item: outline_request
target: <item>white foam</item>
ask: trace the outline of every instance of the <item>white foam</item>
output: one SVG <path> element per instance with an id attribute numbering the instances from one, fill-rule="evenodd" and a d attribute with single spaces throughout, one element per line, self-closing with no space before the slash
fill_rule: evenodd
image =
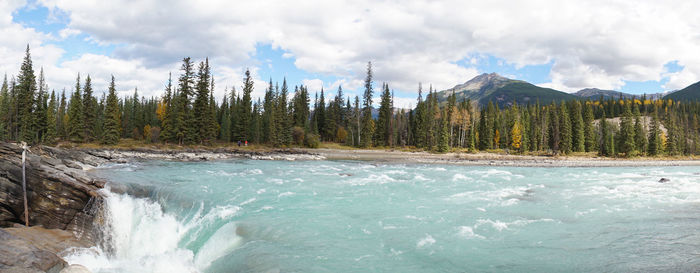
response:
<path id="1" fill-rule="evenodd" d="M 485 237 L 474 233 L 473 228 L 469 226 L 460 226 L 459 229 L 458 234 L 461 238 L 462 237 L 469 239 L 474 238 L 484 239 Z"/>
<path id="2" fill-rule="evenodd" d="M 81 248 L 68 251 L 63 258 L 70 264 L 80 264 L 86 266 L 93 272 L 188 272 L 200 272 L 209 264 L 235 247 L 235 237 L 228 238 L 226 247 L 204 245 L 201 250 L 207 251 L 207 259 L 199 258 L 199 262 L 195 263 L 195 255 L 191 250 L 180 247 L 188 235 L 196 237 L 203 228 L 216 221 L 228 219 L 234 216 L 241 208 L 236 206 L 218 206 L 209 210 L 206 214 L 202 215 L 203 203 L 194 215 L 186 221 L 179 221 L 173 216 L 164 212 L 159 204 L 149 200 L 112 193 L 106 189 L 101 192 L 106 196 L 104 205 L 105 223 L 102 231 L 106 240 L 103 248 Z M 230 235 L 228 231 L 220 228 L 212 237 L 220 233 Z M 209 238 L 213 242 L 218 240 Z"/>
<path id="3" fill-rule="evenodd" d="M 194 259 L 195 266 L 200 269 L 206 269 L 215 261 L 229 253 L 234 249 L 241 245 L 243 241 L 243 238 L 237 235 L 238 231 L 238 228 L 235 222 L 229 222 L 218 229 L 206 242 L 199 250 Z"/>
<path id="4" fill-rule="evenodd" d="M 282 197 L 295 195 L 295 193 L 287 191 L 287 192 L 280 193 L 278 196 L 278 198 L 281 198 Z"/>
<path id="5" fill-rule="evenodd" d="M 417 244 L 417 248 L 421 248 L 432 245 L 437 241 L 429 234 L 426 234 L 426 236 L 418 241 Z"/>

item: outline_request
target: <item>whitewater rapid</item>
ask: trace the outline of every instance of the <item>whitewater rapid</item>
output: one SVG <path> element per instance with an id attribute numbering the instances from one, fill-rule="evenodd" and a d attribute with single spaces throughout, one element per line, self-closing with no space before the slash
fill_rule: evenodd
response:
<path id="1" fill-rule="evenodd" d="M 64 258 L 70 263 L 82 264 L 94 272 L 334 272 L 575 271 L 690 271 L 699 267 L 700 227 L 700 174 L 691 167 L 635 168 L 507 168 L 425 165 L 385 164 L 345 161 L 302 161 L 288 162 L 234 160 L 215 162 L 153 162 L 112 166 L 96 171 L 114 181 L 151 189 L 147 197 L 113 193 L 106 189 L 101 231 L 105 240 L 95 248 L 70 250 Z M 657 183 L 661 177 L 670 179 L 669 183 Z"/>

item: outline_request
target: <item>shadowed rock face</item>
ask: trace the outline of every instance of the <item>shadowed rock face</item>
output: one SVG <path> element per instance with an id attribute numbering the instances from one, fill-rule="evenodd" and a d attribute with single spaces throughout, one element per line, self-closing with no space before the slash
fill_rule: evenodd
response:
<path id="1" fill-rule="evenodd" d="M 27 191 L 30 225 L 41 225 L 47 228 L 63 229 L 79 233 L 89 229 L 88 225 L 92 222 L 93 210 L 98 204 L 100 199 L 97 190 L 104 186 L 104 182 L 96 181 L 84 173 L 85 169 L 103 162 L 103 160 L 78 151 L 68 151 L 45 147 L 33 150 L 27 154 L 26 169 Z M 10 143 L 0 143 L 0 227 L 7 227 L 17 223 L 24 224 L 24 210 L 22 190 L 22 173 L 21 156 L 22 150 L 18 145 Z"/>
<path id="2" fill-rule="evenodd" d="M 30 228 L 16 228 L 0 229 L 0 272 L 58 272 L 67 265 L 57 254 L 68 247 L 91 245 L 95 240 L 93 227 L 102 199 L 98 190 L 104 186 L 104 182 L 94 180 L 83 171 L 105 162 L 106 159 L 93 156 L 81 151 L 65 150 L 46 147 L 33 148 L 27 155 L 26 168 L 27 196 Z M 24 209 L 22 189 L 22 164 L 21 160 L 22 150 L 18 144 L 0 142 L 0 227 L 24 226 Z"/>

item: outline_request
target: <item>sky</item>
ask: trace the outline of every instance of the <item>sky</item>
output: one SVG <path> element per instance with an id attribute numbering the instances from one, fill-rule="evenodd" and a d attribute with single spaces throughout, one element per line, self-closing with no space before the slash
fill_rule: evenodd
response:
<path id="1" fill-rule="evenodd" d="M 382 83 L 386 82 L 395 93 L 395 105 L 406 108 L 416 104 L 418 82 L 442 91 L 464 82 L 479 74 L 495 72 L 507 77 L 567 92 L 588 88 L 609 89 L 638 94 L 677 90 L 700 80 L 700 0 L 620 1 L 616 0 L 592 1 L 541 0 L 535 1 L 434 1 L 430 0 L 386 1 L 352 0 L 300 1 L 230 1 L 226 0 L 196 1 L 115 0 L 105 1 L 70 0 L 0 0 L 0 72 L 12 77 L 18 73 L 25 49 L 29 43 L 36 72 L 43 69 L 51 90 L 71 92 L 78 74 L 91 76 L 97 95 L 105 91 L 110 75 L 114 75 L 120 96 L 132 95 L 137 87 L 140 96 L 161 96 L 170 73 L 177 79 L 182 59 L 189 56 L 198 62 L 208 57 L 212 66 L 216 85 L 215 95 L 220 100 L 231 87 L 241 90 L 244 71 L 249 68 L 256 82 L 253 96 L 261 97 L 270 79 L 281 84 L 284 77 L 290 86 L 305 84 L 312 93 L 322 89 L 334 94 L 340 85 L 348 96 L 361 95 L 367 62 L 373 62 L 375 98 Z"/>

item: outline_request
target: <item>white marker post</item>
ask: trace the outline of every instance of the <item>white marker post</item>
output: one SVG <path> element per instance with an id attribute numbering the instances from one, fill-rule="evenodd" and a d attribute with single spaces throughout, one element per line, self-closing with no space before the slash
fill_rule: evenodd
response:
<path id="1" fill-rule="evenodd" d="M 28 212 L 28 203 L 27 199 L 26 180 L 25 166 L 26 164 L 26 154 L 28 147 L 26 143 L 25 142 L 21 142 L 23 150 L 22 155 L 22 164 L 23 186 L 24 207 L 25 221 L 25 226 L 29 227 Z"/>

